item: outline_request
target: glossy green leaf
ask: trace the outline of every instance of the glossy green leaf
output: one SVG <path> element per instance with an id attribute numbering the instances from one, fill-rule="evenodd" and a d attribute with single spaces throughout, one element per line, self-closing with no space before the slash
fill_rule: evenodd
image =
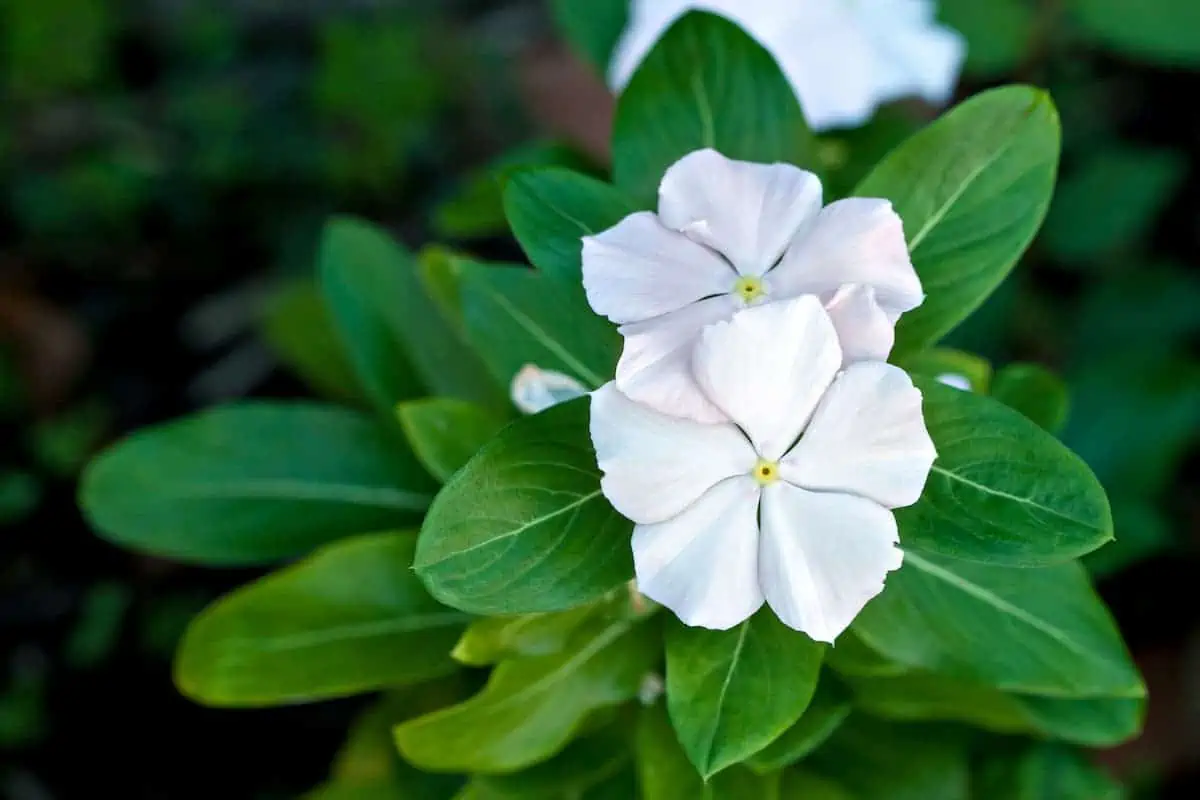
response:
<path id="1" fill-rule="evenodd" d="M 611 185 L 569 170 L 546 168 L 526 170 L 514 174 L 506 186 L 504 197 L 506 214 L 514 235 L 535 267 L 566 284 L 581 288 L 581 254 L 583 237 L 598 234 L 610 228 L 638 209 L 627 198 Z"/>
<path id="2" fill-rule="evenodd" d="M 303 554 L 314 547 L 351 534 L 384 529 L 415 522 L 434 497 L 435 484 L 380 424 L 364 414 L 313 404 L 256 402 L 218 408 L 136 433 L 97 456 L 83 476 L 80 501 L 92 525 L 105 537 L 123 546 L 184 561 L 220 565 L 257 564 Z"/>
<path id="3" fill-rule="evenodd" d="M 404 402 L 398 405 L 397 412 L 404 433 L 416 457 L 431 475 L 444 482 L 460 468 L 490 439 L 503 427 L 504 421 L 500 416 L 481 407 L 468 402 L 451 398 L 426 398 Z"/>
<path id="4" fill-rule="evenodd" d="M 839 674 L 857 677 L 889 677 L 913 671 L 912 667 L 886 658 L 871 648 L 850 628 L 838 636 L 834 645 L 827 649 L 824 663 Z"/>
<path id="5" fill-rule="evenodd" d="M 529 767 L 560 751 L 569 742 L 591 712 L 624 702 L 636 696 L 645 674 L 653 668 L 661 649 L 657 624 L 628 616 L 612 619 L 600 619 L 580 629 L 567 650 L 557 655 L 506 660 L 496 667 L 483 691 L 468 701 L 401 725 L 395 732 L 403 756 L 417 766 L 434 771 L 509 772 Z"/>
<path id="6" fill-rule="evenodd" d="M 1156 64 L 1171 65 L 1200 65 L 1200 39 L 1194 34 L 1200 26 L 1200 7 L 1191 0 L 1140 0 L 1135 5 L 1125 0 L 1072 0 L 1071 7 L 1075 17 L 1082 28 L 1100 42 L 1121 53 Z"/>
<path id="7" fill-rule="evenodd" d="M 972 797 L 978 800 L 1122 800 L 1125 796 L 1123 790 L 1080 752 L 1061 745 L 1050 743 L 1026 744 L 1018 750 L 1005 750 L 993 749 L 985 754 L 974 779 Z"/>
<path id="8" fill-rule="evenodd" d="M 359 537 L 331 545 L 306 560 L 257 581 L 216 602 L 192 622 L 181 646 L 175 666 L 175 679 L 182 692 L 202 703 L 219 706 L 264 706 L 342 696 L 438 677 L 458 668 L 448 654 L 467 623 L 467 615 L 442 607 L 429 597 L 409 568 L 415 545 L 414 535 L 390 533 Z"/>
<path id="9" fill-rule="evenodd" d="M 624 783 L 625 800 L 635 796 L 636 788 L 632 783 L 631 762 L 632 753 L 627 742 L 612 731 L 574 741 L 562 752 L 549 760 L 519 772 L 505 775 L 477 776 L 472 781 L 465 796 L 471 800 L 598 800 L 612 796 L 617 787 Z"/>
<path id="10" fill-rule="evenodd" d="M 897 725 L 854 714 L 833 736 L 828 743 L 806 760 L 805 767 L 844 786 L 858 800 L 966 800 L 970 797 L 966 741 L 958 730 L 925 725 Z"/>
<path id="11" fill-rule="evenodd" d="M 1106 696 L 1136 698 L 1144 695 L 1144 686 L 1106 609 L 1090 585 L 1083 569 L 1074 563 L 1032 570 L 992 566 L 909 552 L 900 571 L 890 575 L 884 592 L 867 606 L 852 626 L 865 643 L 891 660 L 956 677 L 973 680 L 1008 691 L 1062 697 Z"/>
<path id="12" fill-rule="evenodd" d="M 463 304 L 469 339 L 496 379 L 507 386 L 518 371 L 528 364 L 569 374 L 594 389 L 611 379 L 620 350 L 620 337 L 607 321 L 591 312 L 582 299 L 582 293 L 568 288 L 547 275 L 523 267 L 463 262 L 461 280 Z"/>
<path id="13" fill-rule="evenodd" d="M 586 606 L 561 612 L 482 618 L 471 623 L 453 650 L 452 656 L 461 663 L 474 666 L 487 666 L 509 657 L 551 655 L 563 651 L 581 625 L 603 611 L 603 603 L 597 606 Z"/>
<path id="14" fill-rule="evenodd" d="M 613 169 L 615 185 L 640 203 L 652 203 L 665 170 L 685 155 L 704 148 L 714 148 L 730 158 L 766 163 L 783 162 L 809 166 L 813 160 L 813 140 L 795 93 L 771 55 L 735 23 L 710 13 L 692 12 L 681 18 L 664 34 L 640 66 L 618 101 L 613 138 Z"/>
<path id="15" fill-rule="evenodd" d="M 812 699 L 816 686 L 824 646 L 785 626 L 771 610 L 765 609 L 727 632 L 688 627 L 672 619 L 667 628 L 666 643 L 667 665 L 666 681 L 669 715 L 686 753 L 705 779 L 765 748 L 799 720 Z"/>
<path id="16" fill-rule="evenodd" d="M 569 42 L 602 73 L 606 73 L 610 58 L 627 21 L 629 13 L 629 0 L 590 0 L 583 2 L 576 0 L 551 0 L 551 7 L 556 23 Z"/>
<path id="17" fill-rule="evenodd" d="M 914 263 L 927 296 L 922 306 L 904 315 L 897 326 L 895 356 L 899 358 L 933 344 L 974 311 L 1005 278 L 1034 237 L 1045 216 L 1052 195 L 1058 162 L 1061 136 L 1057 113 L 1048 95 L 1030 87 L 1011 86 L 982 93 L 965 102 L 894 150 L 855 190 L 856 196 L 889 198 L 903 221 Z"/>
<path id="18" fill-rule="evenodd" d="M 1040 365 L 1029 363 L 1017 363 L 1006 366 L 997 373 L 991 388 L 991 394 L 993 398 L 1018 411 L 1050 433 L 1057 433 L 1066 422 L 1069 402 L 1067 387 L 1059 377 Z"/>
<path id="19" fill-rule="evenodd" d="M 320 256 L 321 285 L 346 349 L 368 393 L 384 413 L 391 416 L 395 403 L 421 394 L 422 385 L 434 393 L 474 401 L 490 408 L 504 408 L 506 398 L 484 369 L 477 356 L 464 345 L 422 284 L 416 259 L 379 228 L 352 218 L 335 218 L 326 228 Z"/>
<path id="20" fill-rule="evenodd" d="M 335 330 L 325 301 L 314 284 L 307 279 L 286 285 L 273 297 L 264 314 L 261 324 L 264 338 L 281 359 L 319 393 L 334 399 L 357 401 L 362 397 L 362 389 Z"/>
<path id="21" fill-rule="evenodd" d="M 1112 538 L 1111 514 L 1103 488 L 1085 464 L 1058 441 L 1021 414 L 992 399 L 921 378 L 916 380 L 923 393 L 926 425 L 939 453 L 919 502 L 897 512 L 904 547 L 982 562 L 1030 566 L 1065 561 L 1096 549 Z"/>
<path id="22" fill-rule="evenodd" d="M 747 759 L 746 763 L 757 772 L 766 773 L 783 768 L 799 761 L 823 744 L 849 716 L 851 709 L 851 698 L 839 681 L 827 672 L 822 674 L 812 701 L 799 720 L 765 748 Z"/>
<path id="23" fill-rule="evenodd" d="M 947 348 L 938 347 L 925 350 L 908 356 L 898 361 L 897 365 L 914 375 L 934 379 L 952 386 L 961 381 L 965 381 L 973 392 L 984 394 L 989 393 L 992 377 L 992 366 L 986 359 L 968 352 Z"/>
<path id="24" fill-rule="evenodd" d="M 1021 695 L 1016 696 L 1032 726 L 1044 735 L 1091 747 L 1111 747 L 1131 739 L 1140 733 L 1144 722 L 1146 703 L 1145 698 L 1100 697 L 1090 698 L 1058 698 Z"/>
<path id="25" fill-rule="evenodd" d="M 447 483 L 429 511 L 420 538 L 414 567 L 436 598 L 452 606 L 479 614 L 514 614 L 564 610 L 589 603 L 632 578 L 631 524 L 615 511 L 600 492 L 600 477 L 588 434 L 589 400 L 582 398 L 516 421 L 489 443 Z"/>

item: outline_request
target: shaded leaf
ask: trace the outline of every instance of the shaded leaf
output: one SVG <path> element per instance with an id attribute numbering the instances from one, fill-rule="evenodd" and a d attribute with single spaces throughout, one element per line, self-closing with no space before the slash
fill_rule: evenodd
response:
<path id="1" fill-rule="evenodd" d="M 451 398 L 426 398 L 401 403 L 397 407 L 397 414 L 402 428 L 415 456 L 432 476 L 444 482 L 460 468 L 493 436 L 503 427 L 504 420 L 496 414 L 471 403 Z"/>

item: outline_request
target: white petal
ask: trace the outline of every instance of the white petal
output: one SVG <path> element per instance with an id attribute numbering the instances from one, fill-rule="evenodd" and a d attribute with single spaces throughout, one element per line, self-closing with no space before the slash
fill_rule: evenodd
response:
<path id="1" fill-rule="evenodd" d="M 745 476 L 724 481 L 711 489 L 678 516 L 659 524 L 636 526 L 632 542 L 638 591 L 672 610 L 687 625 L 723 630 L 735 626 L 755 613 L 763 603 L 758 570 L 759 535 L 757 518 L 760 490 L 752 478 Z"/>
<path id="2" fill-rule="evenodd" d="M 816 175 L 789 164 L 760 164 L 731 160 L 711 148 L 691 153 L 669 168 L 660 186 L 659 213 L 662 223 L 723 254 L 742 275 L 762 275 L 776 264 L 800 227 L 819 212 L 822 204 L 822 186 Z"/>
<path id="3" fill-rule="evenodd" d="M 876 51 L 876 72 L 879 78 L 877 90 L 880 102 L 911 95 L 918 95 L 933 103 L 945 103 L 953 93 L 966 53 L 966 43 L 962 36 L 949 28 L 933 23 L 933 3 L 910 0 L 873 0 L 861 8 L 859 18 Z"/>
<path id="4" fill-rule="evenodd" d="M 857 284 L 847 284 L 837 291 L 832 299 L 824 304 L 837 332 L 845 364 L 860 361 L 886 361 L 894 344 L 895 338 L 894 322 L 876 301 L 874 288 Z"/>
<path id="5" fill-rule="evenodd" d="M 663 227 L 656 215 L 649 212 L 639 212 L 628 217 L 614 227 L 595 236 L 583 238 L 582 277 L 589 302 L 596 312 L 619 324 L 642 321 L 677 310 L 704 297 L 731 292 L 737 277 L 732 267 L 715 253 L 681 234 Z"/>
<path id="6" fill-rule="evenodd" d="M 623 326 L 620 331 L 625 336 L 624 348 L 616 369 L 616 385 L 628 397 L 663 413 L 709 423 L 727 421 L 728 417 L 706 398 L 696 383 L 691 370 L 692 352 L 702 329 L 711 323 L 728 318 L 734 313 L 736 302 L 731 296 L 723 295 L 692 304 L 674 313 L 640 323 Z"/>
<path id="7" fill-rule="evenodd" d="M 708 425 L 661 414 L 631 401 L 610 382 L 592 393 L 590 431 L 599 467 L 603 474 L 601 487 L 604 494 L 621 514 L 639 524 L 657 523 L 677 515 L 718 482 L 735 475 L 747 475 L 755 463 L 753 451 L 743 435 L 731 424 Z"/>
<path id="8" fill-rule="evenodd" d="M 524 414 L 535 414 L 553 406 L 587 394 L 587 388 L 576 379 L 568 375 L 555 371 L 542 369 L 532 364 L 527 364 L 514 376 L 510 388 L 510 397 L 515 407 Z"/>
<path id="9" fill-rule="evenodd" d="M 777 296 L 795 296 L 801 294 L 827 295 L 848 283 L 874 287 L 877 302 L 886 311 L 899 313 L 916 308 L 923 300 L 922 286 L 910 260 L 902 222 L 887 200 L 849 197 L 826 206 L 811 225 L 801 232 L 779 265 L 768 277 L 772 292 Z"/>
<path id="10" fill-rule="evenodd" d="M 811 490 L 847 492 L 860 495 L 889 508 L 905 507 L 918 500 L 937 454 L 922 415 L 922 395 L 905 372 L 894 366 L 871 361 L 852 365 L 836 379 L 817 408 L 803 437 L 779 465 L 782 479 Z"/>
<path id="11" fill-rule="evenodd" d="M 831 643 L 849 625 L 870 599 L 881 592 L 887 573 L 900 567 L 902 560 L 896 523 L 892 512 L 868 500 L 844 494 L 809 492 L 779 481 L 764 490 L 761 507 L 762 526 L 759 561 L 760 583 L 768 604 L 786 625 L 809 635 L 813 640 Z"/>
<path id="12" fill-rule="evenodd" d="M 781 457 L 798 437 L 820 399 L 842 364 L 842 355 L 833 325 L 819 301 L 811 295 L 741 310 L 728 321 L 716 323 L 703 330 L 693 356 L 693 374 L 707 397 L 748 433 L 762 457 L 772 461 Z"/>

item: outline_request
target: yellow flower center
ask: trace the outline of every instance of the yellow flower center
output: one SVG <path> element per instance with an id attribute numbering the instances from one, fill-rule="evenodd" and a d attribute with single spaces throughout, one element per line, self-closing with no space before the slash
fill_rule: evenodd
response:
<path id="1" fill-rule="evenodd" d="M 778 463 L 759 459 L 753 468 L 751 472 L 752 477 L 762 486 L 766 486 L 773 483 L 778 480 L 779 473 Z"/>
<path id="2" fill-rule="evenodd" d="M 765 295 L 765 291 L 762 279 L 758 277 L 750 276 L 742 276 L 737 279 L 734 285 L 733 293 L 740 297 L 745 304 L 749 305 Z"/>

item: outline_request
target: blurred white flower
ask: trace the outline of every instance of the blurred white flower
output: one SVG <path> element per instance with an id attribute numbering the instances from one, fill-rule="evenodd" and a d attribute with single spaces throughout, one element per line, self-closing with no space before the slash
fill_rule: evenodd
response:
<path id="1" fill-rule="evenodd" d="M 732 319 L 706 328 L 694 353 L 693 366 L 701 391 L 733 421 L 710 425 L 662 414 L 628 399 L 611 382 L 591 394 L 591 434 L 602 473 L 602 491 L 619 512 L 636 523 L 632 543 L 639 592 L 671 609 L 687 625 L 726 630 L 751 616 L 766 602 L 786 625 L 830 643 L 882 589 L 887 573 L 900 567 L 902 559 L 893 509 L 917 502 L 937 453 L 924 424 L 920 393 L 902 369 L 875 361 L 843 366 L 834 325 L 816 297 L 806 296 L 739 312 Z"/>
<path id="2" fill-rule="evenodd" d="M 968 392 L 972 391 L 972 385 L 970 379 L 963 375 L 955 373 L 946 373 L 937 376 L 936 380 L 943 384 L 959 390 Z"/>
<path id="3" fill-rule="evenodd" d="M 527 364 L 513 378 L 510 388 L 510 397 L 515 407 L 524 414 L 535 414 L 553 406 L 587 394 L 587 388 L 573 377 L 556 371 L 542 369 L 532 364 Z"/>
<path id="4" fill-rule="evenodd" d="M 856 126 L 868 120 L 880 103 L 915 95 L 937 104 L 945 103 L 953 93 L 965 54 L 966 43 L 957 32 L 935 22 L 935 0 L 632 0 L 629 23 L 617 46 L 609 70 L 609 84 L 616 91 L 623 89 L 654 45 L 677 19 L 694 10 L 713 12 L 738 24 L 774 56 L 799 98 L 810 126 L 816 130 Z"/>
<path id="5" fill-rule="evenodd" d="M 616 371 L 616 386 L 628 397 L 663 412 L 708 423 L 727 418 L 697 390 L 690 369 L 691 348 L 704 326 L 728 318 L 738 309 L 806 294 L 817 295 L 832 316 L 846 361 L 885 361 L 894 343 L 894 326 L 901 313 L 915 308 L 924 300 L 920 282 L 912 265 L 901 221 L 887 200 L 859 198 L 840 200 L 822 208 L 822 186 L 816 175 L 787 164 L 766 165 L 730 160 L 713 150 L 701 150 L 684 157 L 667 171 L 660 186 L 658 213 L 637 212 L 607 231 L 584 239 L 582 271 L 587 297 L 593 309 L 619 325 L 626 342 Z"/>

